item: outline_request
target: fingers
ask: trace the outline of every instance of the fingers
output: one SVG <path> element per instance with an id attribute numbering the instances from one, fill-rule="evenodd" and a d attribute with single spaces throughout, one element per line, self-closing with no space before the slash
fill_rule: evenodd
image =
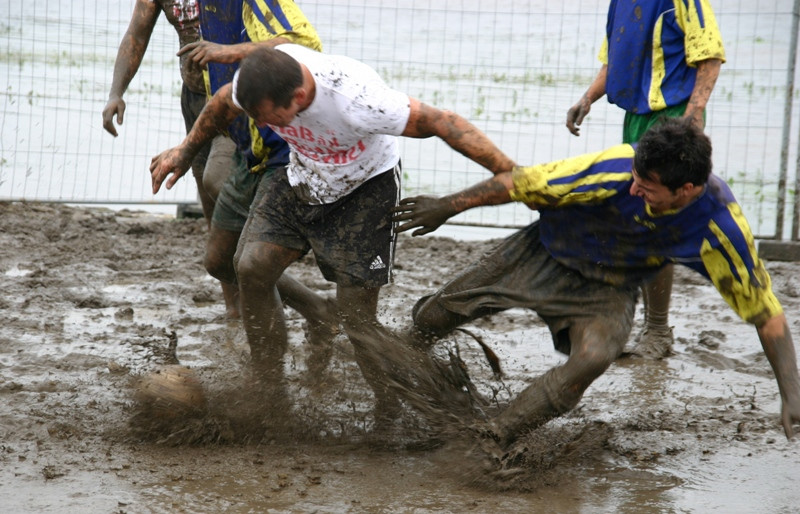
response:
<path id="1" fill-rule="evenodd" d="M 567 123 L 567 127 L 570 133 L 575 136 L 579 136 L 580 130 L 579 128 L 572 123 L 568 121 Z"/>
<path id="2" fill-rule="evenodd" d="M 103 128 L 116 138 L 118 134 L 114 124 L 114 118 L 116 113 L 116 121 L 120 126 L 123 122 L 124 110 L 124 104 L 119 104 L 110 102 L 103 111 L 102 115 L 103 119 Z"/>
<path id="3" fill-rule="evenodd" d="M 793 440 L 794 436 L 793 420 L 791 414 L 785 408 L 782 414 L 782 423 L 787 440 Z"/>
<path id="4" fill-rule="evenodd" d="M 201 41 L 197 41 L 197 42 L 188 43 L 179 49 L 176 55 L 181 56 L 187 53 L 191 52 L 196 48 L 202 43 Z"/>
<path id="5" fill-rule="evenodd" d="M 154 195 L 159 191 L 163 178 L 161 171 L 161 154 L 152 158 L 151 163 L 149 168 L 151 173 L 152 191 Z"/>
<path id="6" fill-rule="evenodd" d="M 576 136 L 580 135 L 579 134 L 579 128 L 576 126 L 575 121 L 576 116 L 575 115 L 574 107 L 568 111 L 566 123 L 566 127 L 568 128 L 569 132 Z"/>
<path id="7" fill-rule="evenodd" d="M 116 137 L 118 136 L 117 130 L 113 124 L 112 119 L 106 118 L 104 118 L 103 124 L 103 128 L 109 133 L 113 136 Z"/>

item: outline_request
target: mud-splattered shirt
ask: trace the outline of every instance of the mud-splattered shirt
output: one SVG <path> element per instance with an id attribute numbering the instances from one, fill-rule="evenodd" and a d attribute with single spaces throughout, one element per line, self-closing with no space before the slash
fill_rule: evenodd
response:
<path id="1" fill-rule="evenodd" d="M 634 146 L 623 144 L 602 151 L 544 164 L 513 169 L 512 200 L 536 204 L 540 210 L 541 240 L 555 260 L 587 277 L 616 285 L 628 285 L 640 282 L 668 262 L 685 265 L 711 280 L 726 301 L 744 320 L 758 325 L 783 311 L 772 291 L 770 276 L 758 257 L 750 228 L 727 184 L 713 173 L 703 193 L 690 204 L 680 209 L 657 214 L 652 212 L 641 197 L 631 195 Z"/>
<path id="2" fill-rule="evenodd" d="M 712 8 L 707 0 L 612 0 L 609 5 L 606 33 L 598 58 L 608 66 L 606 93 L 608 101 L 631 113 L 644 114 L 688 101 L 694 88 L 698 62 L 709 59 L 726 59 L 722 40 Z"/>
<path id="3" fill-rule="evenodd" d="M 225 2 L 213 1 L 202 1 L 201 32 L 204 40 L 222 44 L 236 44 L 246 42 L 258 42 L 280 37 L 318 51 L 322 51 L 322 44 L 316 31 L 296 4 L 290 0 L 238 0 Z M 289 146 L 268 127 L 258 128 L 248 116 L 242 115 L 229 126 L 227 131 L 246 160 L 251 171 L 256 172 L 289 164 Z M 221 87 L 230 82 L 239 64 L 209 63 L 206 77 L 208 94 L 212 95 Z"/>
<path id="4" fill-rule="evenodd" d="M 180 47 L 200 39 L 199 26 L 199 0 L 152 0 L 164 13 L 168 21 L 175 29 L 178 35 Z M 185 54 L 180 59 L 181 78 L 191 91 L 201 93 L 205 92 L 202 68 L 193 64 Z"/>
<path id="5" fill-rule="evenodd" d="M 343 197 L 371 178 L 394 167 L 400 159 L 397 137 L 404 131 L 410 115 L 410 100 L 407 94 L 391 89 L 371 67 L 348 57 L 321 54 L 298 45 L 281 45 L 275 48 L 288 54 L 309 69 L 315 82 L 315 96 L 309 107 L 298 114 L 287 127 L 272 127 L 291 147 L 291 160 L 287 172 L 290 183 L 297 190 L 302 191 L 306 201 L 311 204 L 331 203 Z"/>

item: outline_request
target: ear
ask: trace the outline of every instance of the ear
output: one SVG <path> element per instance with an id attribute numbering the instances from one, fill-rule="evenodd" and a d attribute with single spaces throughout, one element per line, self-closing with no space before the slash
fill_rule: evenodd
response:
<path id="1" fill-rule="evenodd" d="M 698 186 L 694 184 L 688 182 L 679 187 L 678 192 L 680 196 L 688 198 L 693 196 L 698 188 L 703 186 Z"/>
<path id="2" fill-rule="evenodd" d="M 305 103 L 308 97 L 308 91 L 302 86 L 295 89 L 293 97 L 296 104 L 298 104 L 301 108 L 305 107 Z"/>

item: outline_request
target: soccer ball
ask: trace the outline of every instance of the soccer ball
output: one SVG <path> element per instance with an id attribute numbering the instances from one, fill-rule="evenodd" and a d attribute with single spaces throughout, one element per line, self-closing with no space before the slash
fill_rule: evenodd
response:
<path id="1" fill-rule="evenodd" d="M 206 399 L 202 385 L 198 377 L 190 368 L 179 365 L 165 365 L 144 376 L 139 380 L 136 389 L 136 400 L 144 412 L 157 418 L 164 419 L 172 419 L 199 415 L 206 409 Z"/>

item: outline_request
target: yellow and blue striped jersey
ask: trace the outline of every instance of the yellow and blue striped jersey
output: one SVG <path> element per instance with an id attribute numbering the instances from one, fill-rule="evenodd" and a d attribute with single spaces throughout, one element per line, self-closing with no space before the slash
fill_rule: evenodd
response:
<path id="1" fill-rule="evenodd" d="M 200 14 L 201 36 L 205 40 L 221 44 L 234 44 L 251 41 L 256 42 L 282 37 L 293 43 L 300 44 L 318 51 L 322 51 L 322 44 L 316 31 L 293 0 L 254 0 L 212 1 L 203 1 Z M 289 164 L 289 146 L 268 127 L 258 128 L 251 119 L 242 114 L 228 128 L 228 133 L 244 156 L 251 170 L 255 171 Z M 212 95 L 221 87 L 231 81 L 238 64 L 209 63 L 206 78 L 208 94 Z"/>
<path id="2" fill-rule="evenodd" d="M 605 37 L 598 56 L 601 62 L 608 65 L 606 92 L 608 101 L 631 113 L 644 114 L 680 104 L 688 100 L 693 90 L 696 77 L 696 63 L 712 58 L 725 61 L 724 47 L 714 14 L 708 0 L 612 0 L 609 6 Z"/>
<path id="3" fill-rule="evenodd" d="M 641 197 L 631 195 L 634 146 L 623 144 L 602 151 L 544 164 L 513 169 L 512 199 L 537 206 L 540 212 L 540 230 L 542 242 L 552 256 L 561 263 L 589 278 L 616 285 L 638 284 L 668 262 L 685 265 L 699 272 L 713 283 L 726 301 L 743 319 L 757 325 L 782 312 L 782 307 L 772 291 L 770 277 L 758 255 L 750 228 L 727 184 L 713 173 L 703 193 L 690 204 L 678 210 L 654 214 Z"/>

